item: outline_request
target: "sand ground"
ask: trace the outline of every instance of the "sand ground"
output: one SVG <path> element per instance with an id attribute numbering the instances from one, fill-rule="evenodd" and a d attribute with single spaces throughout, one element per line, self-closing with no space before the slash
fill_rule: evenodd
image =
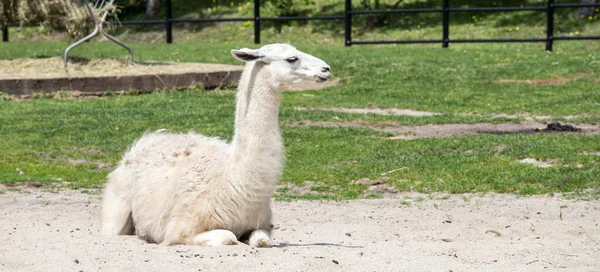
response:
<path id="1" fill-rule="evenodd" d="M 277 246 L 269 249 L 257 249 L 242 245 L 213 248 L 190 246 L 174 246 L 166 247 L 147 243 L 133 236 L 105 238 L 99 235 L 99 195 L 66 190 L 55 193 L 32 189 L 0 194 L 0 271 L 284 271 L 600 271 L 600 201 L 569 200 L 556 196 L 519 197 L 512 195 L 422 195 L 411 193 L 402 193 L 392 198 L 335 202 L 317 201 L 274 202 L 274 238 Z"/>

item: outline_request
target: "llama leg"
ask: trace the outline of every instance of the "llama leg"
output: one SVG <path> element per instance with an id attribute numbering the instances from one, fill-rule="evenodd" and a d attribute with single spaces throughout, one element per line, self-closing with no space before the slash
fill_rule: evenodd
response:
<path id="1" fill-rule="evenodd" d="M 125 171 L 120 167 L 109 175 L 102 202 L 101 215 L 101 229 L 103 235 L 111 236 L 133 234 L 134 230 L 133 225 L 133 221 L 131 215 L 131 187 Z"/>
<path id="2" fill-rule="evenodd" d="M 273 243 L 269 233 L 265 230 L 259 229 L 255 229 L 249 236 L 248 244 L 251 245 L 249 246 L 264 248 L 269 248 L 273 246 Z"/>
<path id="3" fill-rule="evenodd" d="M 220 229 L 216 229 L 210 231 L 204 232 L 196 235 L 191 239 L 189 244 L 195 245 L 210 246 L 233 245 L 239 244 L 237 238 L 235 234 L 228 230 Z"/>

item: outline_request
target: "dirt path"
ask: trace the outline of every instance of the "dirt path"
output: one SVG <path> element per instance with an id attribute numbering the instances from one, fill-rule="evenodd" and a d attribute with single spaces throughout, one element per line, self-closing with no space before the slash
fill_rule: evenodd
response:
<path id="1" fill-rule="evenodd" d="M 374 126 L 355 121 L 344 122 L 340 121 L 321 121 L 301 120 L 284 124 L 293 127 L 298 127 L 302 126 L 307 127 L 348 127 L 367 128 L 394 134 L 387 139 L 408 139 L 433 138 L 481 134 L 522 134 L 545 133 L 572 133 L 592 135 L 600 135 L 600 126 L 593 124 L 574 123 L 573 126 L 580 130 L 575 132 L 546 130 L 547 124 L 543 123 L 517 123 L 495 124 L 485 123 L 463 124 L 437 124 L 415 125 L 407 125 L 387 124 L 380 126 Z"/>
<path id="2" fill-rule="evenodd" d="M 289 122 L 285 124 L 293 127 L 302 126 L 309 127 L 313 126 L 320 127 L 353 127 L 368 128 L 393 134 L 389 139 L 408 139 L 433 138 L 480 134 L 521 134 L 544 133 L 573 133 L 593 135 L 600 135 L 600 126 L 596 124 L 574 123 L 569 124 L 557 122 L 539 122 L 543 120 L 564 119 L 570 119 L 579 118 L 593 115 L 549 116 L 516 115 L 500 114 L 494 114 L 487 117 L 500 118 L 522 118 L 525 122 L 517 123 L 502 123 L 498 124 L 486 123 L 454 124 L 401 125 L 394 122 L 382 122 L 379 124 L 369 124 L 359 121 L 320 121 L 304 120 Z M 327 111 L 356 114 L 369 114 L 420 117 L 442 115 L 442 113 L 419 111 L 410 109 L 390 108 L 383 109 L 379 108 L 316 108 L 296 107 L 293 109 L 303 111 Z M 463 116 L 483 116 L 485 115 L 465 114 L 460 114 Z M 567 130 L 565 126 L 571 126 L 575 131 Z M 549 130 L 553 123 L 558 125 Z M 560 127 L 564 129 L 557 129 Z"/>
<path id="3" fill-rule="evenodd" d="M 31 190 L 27 193 L 6 192 L 0 196 L 0 271 L 344 271 L 598 271 L 600 255 L 600 201 L 565 200 L 558 197 L 528 197 L 520 198 L 510 195 L 490 195 L 486 196 L 460 195 L 437 197 L 413 194 L 400 194 L 400 198 L 335 202 L 274 202 L 275 226 L 274 236 L 277 247 L 269 249 L 254 249 L 244 245 L 216 248 L 185 246 L 164 247 L 147 243 L 131 236 L 124 236 L 108 239 L 99 236 L 98 216 L 99 196 L 70 191 L 52 193 Z"/>

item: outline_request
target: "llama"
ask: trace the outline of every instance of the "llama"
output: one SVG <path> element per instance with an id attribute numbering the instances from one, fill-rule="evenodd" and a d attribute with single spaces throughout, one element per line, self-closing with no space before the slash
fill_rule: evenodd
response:
<path id="1" fill-rule="evenodd" d="M 278 123 L 279 105 L 285 86 L 303 81 L 323 82 L 330 78 L 330 67 L 324 61 L 302 52 L 287 44 L 270 44 L 255 50 L 246 48 L 230 51 L 236 59 L 247 62 L 240 80 L 236 97 L 235 132 L 231 143 L 193 133 L 176 134 L 159 131 L 141 136 L 125 154 L 115 170 L 109 174 L 102 202 L 101 219 L 102 234 L 110 236 L 134 234 L 148 241 L 164 245 L 180 244 L 215 246 L 237 244 L 239 240 L 256 247 L 271 247 L 273 243 L 271 237 L 271 198 L 275 185 L 283 171 L 283 144 Z"/>

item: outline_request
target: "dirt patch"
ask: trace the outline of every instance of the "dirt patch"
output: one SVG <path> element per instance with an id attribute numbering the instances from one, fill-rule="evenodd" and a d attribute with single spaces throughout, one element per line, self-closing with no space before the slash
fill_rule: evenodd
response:
<path id="1" fill-rule="evenodd" d="M 380 178 L 373 180 L 366 178 L 362 178 L 354 182 L 357 184 L 369 186 L 379 185 L 388 183 L 389 179 L 389 177 L 382 176 Z"/>
<path id="2" fill-rule="evenodd" d="M 40 188 L 44 186 L 44 183 L 38 182 L 21 182 L 19 183 L 0 183 L 0 190 L 16 190 L 29 189 Z"/>
<path id="3" fill-rule="evenodd" d="M 49 183 L 35 182 L 30 182 L 8 183 L 0 183 L 0 192 L 7 191 L 5 190 L 12 191 L 17 191 L 40 190 L 55 190 L 69 186 L 72 183 L 62 181 L 62 179 L 57 179 L 58 182 Z"/>
<path id="4" fill-rule="evenodd" d="M 499 124 L 478 123 L 474 124 L 450 124 L 428 125 L 404 126 L 390 127 L 384 128 L 384 131 L 391 132 L 398 135 L 391 139 L 408 139 L 419 138 L 444 137 L 479 134 L 520 134 L 543 133 L 569 133 L 552 130 L 539 129 L 547 127 L 545 124 L 537 123 L 513 123 Z M 600 127 L 596 125 L 586 124 L 574 124 L 582 130 L 573 133 L 593 134 L 597 135 L 600 134 Z"/>
<path id="5" fill-rule="evenodd" d="M 329 111 L 346 113 L 363 114 L 393 115 L 394 116 L 412 116 L 416 117 L 429 116 L 441 115 L 441 113 L 430 112 L 422 111 L 418 111 L 410 109 L 390 108 L 384 108 L 386 109 L 378 108 L 340 108 L 336 107 L 328 108 L 315 108 L 295 107 L 294 109 L 298 110 Z"/>
<path id="6" fill-rule="evenodd" d="M 275 191 L 275 195 L 290 194 L 296 195 L 313 196 L 332 195 L 330 192 L 319 190 L 319 187 L 315 181 L 307 181 L 302 182 L 304 183 L 300 186 L 296 185 L 292 183 L 285 183 L 277 185 Z M 334 188 L 327 188 L 330 189 L 336 189 Z"/>
<path id="7" fill-rule="evenodd" d="M 354 182 L 355 184 L 364 185 L 368 186 L 368 192 L 372 194 L 388 196 L 389 195 L 394 195 L 400 193 L 397 189 L 393 187 L 388 185 L 389 177 L 383 176 L 376 179 L 362 178 Z"/>
<path id="8" fill-rule="evenodd" d="M 562 119 L 569 120 L 577 118 L 594 117 L 598 115 L 583 114 L 579 115 L 552 116 L 548 115 L 539 115 L 521 114 L 517 115 L 513 114 L 506 114 L 500 113 L 498 114 L 490 114 L 494 118 L 498 118 L 519 119 L 523 119 L 527 121 L 535 121 L 554 120 L 559 118 Z M 462 116 L 485 116 L 487 115 L 469 114 L 459 114 Z"/>
<path id="9" fill-rule="evenodd" d="M 444 198 L 412 193 L 398 193 L 394 198 L 348 201 L 319 201 L 273 202 L 275 248 L 266 249 L 252 248 L 244 244 L 214 248 L 176 245 L 167 247 L 148 243 L 133 236 L 102 237 L 99 232 L 99 196 L 70 191 L 48 193 L 32 190 L 24 193 L 7 192 L 0 195 L 0 253 L 0 271 L 126 271 L 130 270 L 151 271 L 375 271 L 405 270 L 410 271 L 502 271 L 507 269 L 521 271 L 595 271 L 600 257 L 600 234 L 597 230 L 600 216 L 600 201 L 567 200 L 557 196 L 471 195 L 448 195 Z"/>
<path id="10" fill-rule="evenodd" d="M 493 82 L 502 83 L 522 83 L 539 85 L 560 84 L 568 82 L 572 80 L 574 80 L 570 78 L 562 77 L 563 78 L 545 79 L 527 79 L 523 80 L 511 79 L 504 79 L 496 80 Z"/>
<path id="11" fill-rule="evenodd" d="M 382 127 L 371 126 L 358 122 L 317 121 L 310 121 L 306 120 L 304 121 L 288 123 L 289 126 L 306 126 L 329 127 L 346 127 L 369 128 L 375 130 L 395 134 L 388 139 L 408 139 L 446 137 L 479 134 L 520 134 L 543 133 L 575 133 L 600 135 L 600 128 L 598 125 L 586 124 L 572 124 L 582 130 L 575 132 L 567 132 L 551 130 L 546 130 L 547 124 L 537 123 L 517 123 L 495 124 L 484 123 L 466 124 L 439 124 L 417 125 L 389 125 Z"/>
<path id="12" fill-rule="evenodd" d="M 521 163 L 534 165 L 533 166 L 544 168 L 553 167 L 558 160 L 559 159 L 552 159 L 544 161 L 537 160 L 533 158 L 526 158 L 519 161 Z"/>

